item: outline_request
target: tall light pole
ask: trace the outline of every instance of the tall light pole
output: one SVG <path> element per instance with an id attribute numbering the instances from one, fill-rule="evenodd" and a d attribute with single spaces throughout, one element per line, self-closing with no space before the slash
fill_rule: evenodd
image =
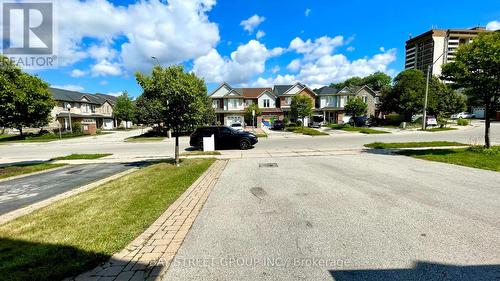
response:
<path id="1" fill-rule="evenodd" d="M 69 122 L 70 132 L 73 133 L 72 128 L 71 114 L 70 110 L 71 112 L 71 104 L 68 104 L 67 106 L 68 114 Z"/>
<path id="2" fill-rule="evenodd" d="M 426 86 L 424 103 L 423 114 L 422 126 L 422 130 L 425 130 L 426 128 L 427 107 L 428 103 L 428 96 L 430 79 L 432 67 L 433 67 L 445 53 L 444 51 L 432 64 L 428 65 L 427 69 Z"/>

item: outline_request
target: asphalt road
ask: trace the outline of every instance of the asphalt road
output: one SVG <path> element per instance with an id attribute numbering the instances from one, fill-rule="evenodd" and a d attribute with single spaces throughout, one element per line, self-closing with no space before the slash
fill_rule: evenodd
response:
<path id="1" fill-rule="evenodd" d="M 319 157 L 275 158 L 231 160 L 186 238 L 164 280 L 408 280 L 500 280 L 500 173 L 398 156 L 364 153 L 360 155 Z M 276 163 L 278 167 L 258 167 L 266 163 Z"/>
<path id="2" fill-rule="evenodd" d="M 130 164 L 89 164 L 87 165 L 76 165 L 57 170 L 3 182 L 0 182 L 0 215 L 32 204 L 85 185 L 131 168 L 134 166 Z"/>

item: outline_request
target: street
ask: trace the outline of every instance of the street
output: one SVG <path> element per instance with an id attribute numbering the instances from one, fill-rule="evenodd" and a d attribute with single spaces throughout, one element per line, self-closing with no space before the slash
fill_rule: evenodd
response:
<path id="1" fill-rule="evenodd" d="M 0 215 L 41 201 L 54 196 L 85 185 L 132 168 L 133 164 L 91 164 L 87 165 L 75 165 L 44 173 L 15 179 L 8 181 L 0 182 Z"/>
<path id="2" fill-rule="evenodd" d="M 500 204 L 500 173 L 397 156 L 364 153 L 360 155 L 320 157 L 243 159 L 230 161 L 176 256 L 164 280 L 444 280 L 495 280 L 500 277 L 500 239 L 498 235 L 500 228 Z"/>
<path id="3" fill-rule="evenodd" d="M 389 134 L 369 135 L 339 131 L 330 131 L 330 135 L 313 137 L 284 132 L 269 131 L 269 138 L 259 138 L 259 142 L 253 149 L 243 152 L 238 150 L 222 151 L 223 154 L 231 155 L 235 153 L 250 156 L 256 154 L 265 155 L 263 154 L 297 151 L 348 150 L 355 149 L 360 150 L 364 144 L 378 141 L 385 142 L 430 141 L 437 141 L 441 140 L 462 142 L 469 144 L 482 144 L 484 140 L 484 123 L 478 123 L 473 127 L 468 127 L 453 131 L 434 132 L 404 131 Z M 108 159 L 135 161 L 172 157 L 174 152 L 174 140 L 170 139 L 160 142 L 140 142 L 136 143 L 124 142 L 125 138 L 141 134 L 141 129 L 124 132 L 118 132 L 107 135 L 81 138 L 45 143 L 0 144 L 0 164 L 28 161 L 46 161 L 52 158 L 77 153 L 113 153 Z M 500 122 L 492 123 L 490 139 L 493 144 L 500 144 Z M 180 142 L 181 150 L 189 149 L 189 137 L 181 137 Z"/>

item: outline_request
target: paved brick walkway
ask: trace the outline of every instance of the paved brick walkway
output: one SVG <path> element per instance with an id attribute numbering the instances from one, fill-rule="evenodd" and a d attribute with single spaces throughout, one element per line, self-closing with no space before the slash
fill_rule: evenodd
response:
<path id="1" fill-rule="evenodd" d="M 160 280 L 165 273 L 204 204 L 226 165 L 227 161 L 223 160 L 218 160 L 180 197 L 142 234 L 138 237 L 123 250 L 112 256 L 110 260 L 105 264 L 90 271 L 80 275 L 75 278 L 67 279 L 76 281 L 85 280 L 118 280 L 122 281 L 137 280 Z"/>

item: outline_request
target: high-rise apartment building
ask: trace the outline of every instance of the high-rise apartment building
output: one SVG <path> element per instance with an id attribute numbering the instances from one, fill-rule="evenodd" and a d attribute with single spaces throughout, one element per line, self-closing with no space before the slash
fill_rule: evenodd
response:
<path id="1" fill-rule="evenodd" d="M 431 70 L 431 74 L 438 76 L 441 74 L 441 68 L 444 63 L 452 62 L 455 58 L 456 50 L 460 45 L 470 43 L 479 33 L 488 31 L 482 27 L 476 27 L 469 29 L 449 29 L 445 30 L 441 29 L 433 29 L 418 36 L 409 39 L 406 43 L 406 52 L 405 69 L 418 69 L 426 73 L 428 66 L 435 62 Z"/>

